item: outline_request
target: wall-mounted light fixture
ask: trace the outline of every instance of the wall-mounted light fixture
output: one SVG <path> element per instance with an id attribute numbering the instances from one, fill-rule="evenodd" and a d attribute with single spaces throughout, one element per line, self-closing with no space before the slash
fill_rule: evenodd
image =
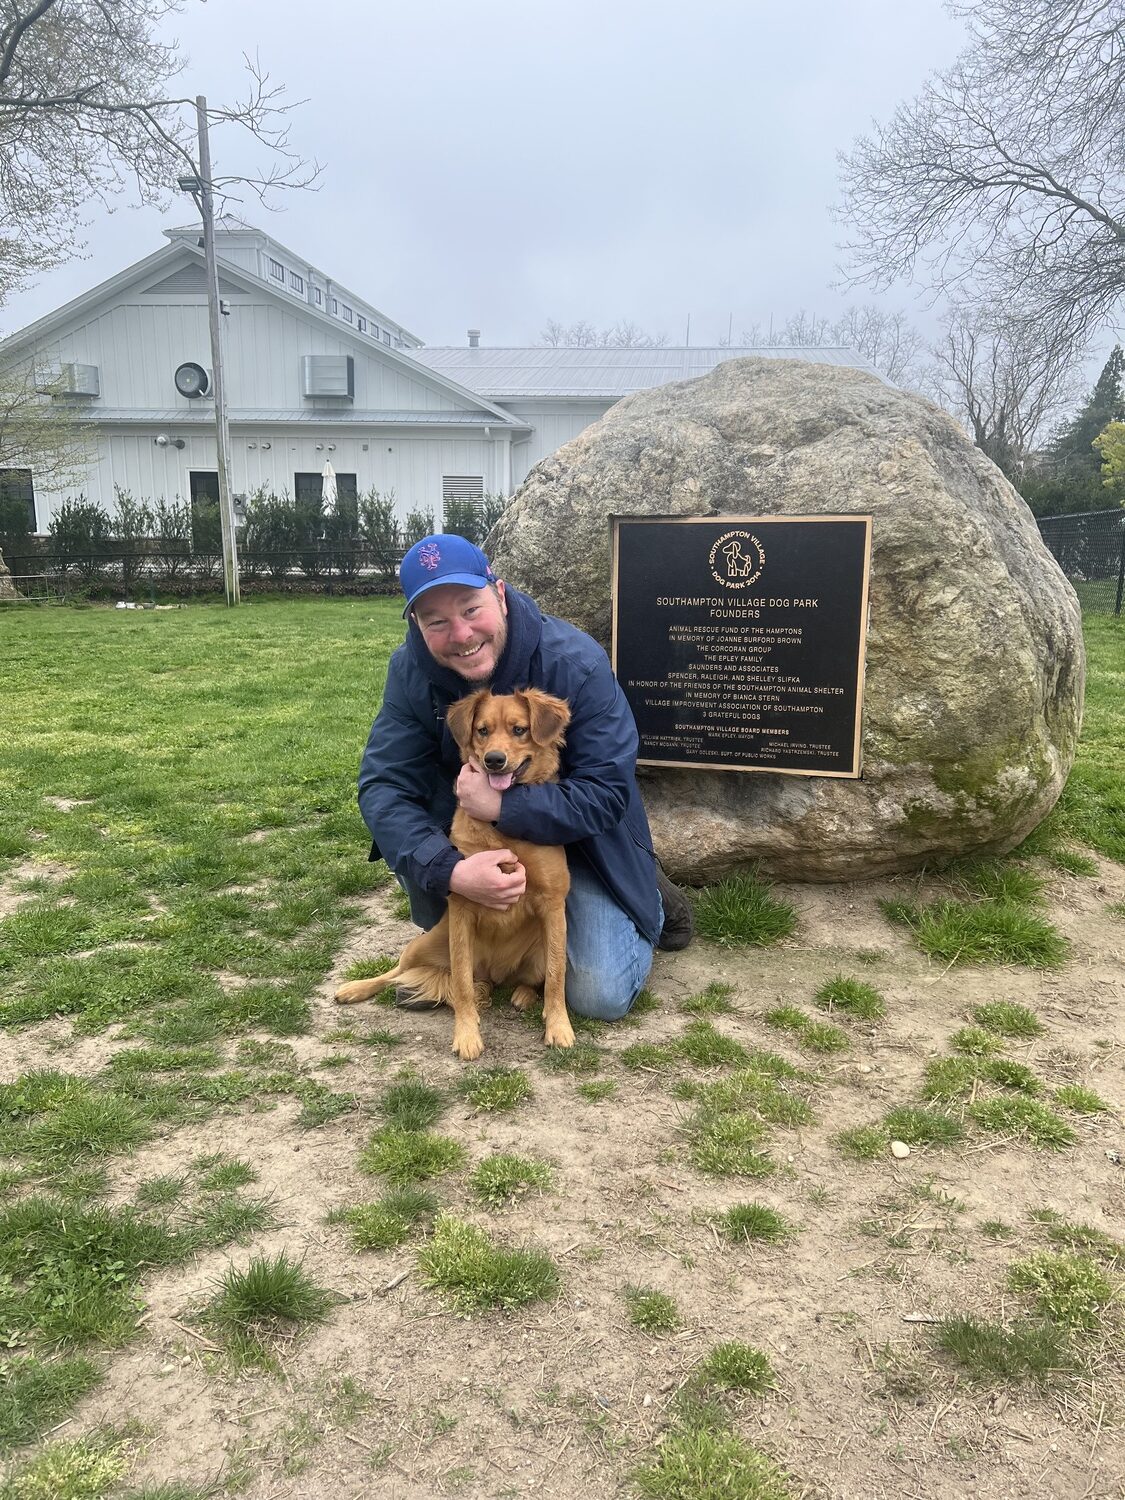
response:
<path id="1" fill-rule="evenodd" d="M 250 440 L 247 444 L 247 450 L 255 450 L 258 446 L 256 442 Z"/>
<path id="2" fill-rule="evenodd" d="M 324 444 L 319 442 L 315 444 L 316 451 L 322 451 L 324 448 Z"/>
<path id="3" fill-rule="evenodd" d="M 327 445 L 328 451 L 335 451 L 336 446 L 334 443 L 330 443 Z"/>
<path id="4" fill-rule="evenodd" d="M 266 451 L 270 450 L 272 446 L 270 442 L 266 441 L 261 443 L 260 446 L 262 451 Z"/>

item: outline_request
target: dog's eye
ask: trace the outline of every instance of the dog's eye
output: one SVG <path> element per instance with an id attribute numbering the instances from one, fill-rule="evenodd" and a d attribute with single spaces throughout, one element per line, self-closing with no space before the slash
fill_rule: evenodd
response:
<path id="1" fill-rule="evenodd" d="M 486 738 L 490 732 L 489 728 L 485 726 L 479 726 L 476 731 L 478 737 L 482 739 Z"/>
<path id="2" fill-rule="evenodd" d="M 511 729 L 514 736 L 521 738 L 525 736 L 528 732 L 527 726 L 520 725 L 516 725 Z"/>

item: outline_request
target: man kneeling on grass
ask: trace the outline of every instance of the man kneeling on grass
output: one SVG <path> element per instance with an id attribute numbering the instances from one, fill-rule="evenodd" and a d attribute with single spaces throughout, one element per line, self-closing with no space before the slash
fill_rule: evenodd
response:
<path id="1" fill-rule="evenodd" d="M 371 859 L 384 858 L 408 894 L 413 920 L 427 931 L 441 920 L 450 890 L 482 905 L 503 911 L 525 892 L 526 874 L 507 849 L 462 856 L 448 837 L 456 804 L 513 839 L 566 846 L 571 881 L 567 904 L 566 1003 L 574 1013 L 607 1021 L 624 1017 L 645 984 L 655 947 L 678 950 L 692 940 L 692 911 L 687 899 L 664 875 L 656 861 L 635 774 L 638 739 L 632 714 L 601 647 L 581 630 L 541 612 L 531 598 L 496 578 L 483 551 L 462 537 L 448 534 L 423 538 L 404 557 L 399 576 L 406 597 L 407 639 L 390 660 L 383 703 L 370 735 L 359 776 L 359 805 L 374 841 Z M 499 695 L 532 686 L 568 701 L 571 711 L 559 782 L 495 790 L 474 765 L 464 765 L 444 718 L 451 702 L 486 686 Z"/>

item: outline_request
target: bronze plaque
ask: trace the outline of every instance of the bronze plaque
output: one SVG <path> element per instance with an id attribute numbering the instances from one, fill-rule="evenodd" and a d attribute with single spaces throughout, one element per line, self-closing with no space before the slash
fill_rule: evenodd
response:
<path id="1" fill-rule="evenodd" d="M 795 517 L 613 517 L 613 666 L 638 723 L 641 764 L 856 778 L 861 775 L 861 720 L 872 517 L 827 515 Z"/>

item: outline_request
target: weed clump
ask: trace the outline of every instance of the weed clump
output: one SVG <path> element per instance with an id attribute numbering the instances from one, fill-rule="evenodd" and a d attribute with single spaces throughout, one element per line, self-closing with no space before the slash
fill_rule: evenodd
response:
<path id="1" fill-rule="evenodd" d="M 474 1108 L 487 1112 L 504 1112 L 513 1110 L 532 1097 L 531 1082 L 522 1070 L 503 1067 L 494 1067 L 467 1075 L 461 1085 L 460 1093 Z"/>
<path id="2" fill-rule="evenodd" d="M 389 1126 L 374 1132 L 358 1159 L 359 1170 L 375 1175 L 383 1175 L 394 1186 L 404 1186 L 440 1175 L 462 1165 L 465 1158 L 464 1148 L 454 1140 L 421 1130 L 409 1130 L 396 1126 Z"/>
<path id="3" fill-rule="evenodd" d="M 849 1044 L 846 1034 L 837 1026 L 811 1018 L 797 1006 L 784 1005 L 773 1008 L 765 1013 L 763 1018 L 767 1024 L 795 1035 L 798 1045 L 812 1051 L 828 1054 L 846 1050 Z"/>
<path id="4" fill-rule="evenodd" d="M 1041 1251 L 1015 1262 L 1009 1267 L 1008 1284 L 1012 1290 L 1033 1295 L 1041 1315 L 1060 1327 L 1072 1332 L 1096 1330 L 1105 1311 L 1114 1300 L 1114 1288 L 1094 1259 L 1076 1254 Z"/>
<path id="5" fill-rule="evenodd" d="M 492 1208 L 506 1207 L 534 1189 L 545 1190 L 551 1186 L 553 1178 L 552 1170 L 547 1164 L 508 1153 L 501 1153 L 484 1160 L 469 1174 L 468 1183 L 471 1192 L 482 1202 Z"/>
<path id="6" fill-rule="evenodd" d="M 968 1106 L 968 1112 L 975 1122 L 985 1129 L 997 1134 L 1022 1136 L 1036 1146 L 1057 1150 L 1074 1143 L 1077 1138 L 1075 1131 L 1050 1109 L 1039 1101 L 1018 1095 L 1013 1097 L 1001 1097 L 976 1101 Z"/>
<path id="7" fill-rule="evenodd" d="M 641 1495 L 651 1500 L 709 1500 L 789 1500 L 791 1493 L 783 1473 L 773 1461 L 732 1432 L 701 1425 L 678 1427 L 663 1435 L 657 1459 L 651 1466 L 634 1470 L 633 1481 Z"/>
<path id="8" fill-rule="evenodd" d="M 507 1250 L 495 1244 L 483 1230 L 444 1214 L 437 1221 L 431 1240 L 418 1253 L 418 1263 L 427 1286 L 446 1295 L 457 1309 L 469 1312 L 498 1307 L 511 1307 L 552 1296 L 558 1288 L 558 1272 L 548 1256 L 540 1252 L 525 1249 Z"/>
<path id="9" fill-rule="evenodd" d="M 1016 1039 L 1031 1039 L 1042 1034 L 1044 1029 L 1036 1016 L 1027 1008 L 1014 1002 L 1000 1001 L 980 1005 L 973 1008 L 970 1013 L 977 1026 L 994 1035 Z"/>
<path id="10" fill-rule="evenodd" d="M 0 1453 L 4 1453 L 36 1437 L 66 1414 L 78 1400 L 99 1382 L 100 1374 L 92 1361 L 79 1357 L 44 1361 L 31 1356 L 16 1356 L 0 1361 Z"/>
<path id="11" fill-rule="evenodd" d="M 733 1013 L 735 1007 L 730 997 L 733 993 L 733 987 L 727 984 L 712 981 L 700 992 L 683 1001 L 681 1009 L 686 1013 L 699 1016 Z"/>
<path id="12" fill-rule="evenodd" d="M 406 1240 L 420 1221 L 431 1219 L 437 1210 L 437 1199 L 429 1192 L 409 1187 L 390 1191 L 377 1202 L 353 1205 L 332 1211 L 326 1221 L 332 1224 L 344 1223 L 350 1231 L 352 1246 L 359 1251 L 379 1251 L 395 1247 Z"/>
<path id="13" fill-rule="evenodd" d="M 876 1159 L 884 1155 L 889 1147 L 891 1137 L 887 1130 L 877 1125 L 850 1128 L 838 1133 L 835 1138 L 835 1142 L 842 1155 L 852 1160 L 863 1161 Z"/>
<path id="14" fill-rule="evenodd" d="M 1055 1102 L 1079 1114 L 1092 1115 L 1110 1111 L 1110 1105 L 1094 1091 L 1078 1084 L 1067 1084 L 1061 1086 L 1054 1091 L 1053 1097 Z"/>
<path id="15" fill-rule="evenodd" d="M 945 964 L 1007 964 L 1039 969 L 1057 966 L 1066 957 L 1070 946 L 1049 922 L 1011 900 L 984 899 L 970 903 L 945 898 L 923 906 L 904 902 L 883 902 L 879 903 L 887 918 L 910 929 L 922 951 Z"/>
<path id="16" fill-rule="evenodd" d="M 406 1132 L 418 1132 L 424 1130 L 439 1118 L 445 1106 L 440 1091 L 427 1085 L 419 1079 L 405 1075 L 394 1082 L 379 1101 L 378 1109 L 390 1128 Z"/>
<path id="17" fill-rule="evenodd" d="M 699 1368 L 699 1377 L 704 1383 L 726 1390 L 755 1395 L 765 1395 L 775 1382 L 774 1372 L 767 1356 L 747 1344 L 737 1341 L 731 1341 L 715 1346 Z"/>
<path id="18" fill-rule="evenodd" d="M 950 1044 L 955 1051 L 970 1056 L 987 1056 L 1002 1051 L 1003 1044 L 998 1038 L 980 1026 L 970 1026 L 958 1030 L 950 1039 Z"/>
<path id="19" fill-rule="evenodd" d="M 883 1128 L 890 1138 L 900 1140 L 909 1145 L 935 1145 L 942 1146 L 954 1144 L 963 1137 L 964 1131 L 959 1121 L 942 1112 L 907 1106 L 887 1112 L 882 1121 Z"/>
<path id="20" fill-rule="evenodd" d="M 705 888 L 696 899 L 696 927 L 700 936 L 725 947 L 766 946 L 789 936 L 796 928 L 796 912 L 792 905 L 774 898 L 770 885 L 752 874 L 732 875 L 716 885 Z"/>
<path id="21" fill-rule="evenodd" d="M 839 1011 L 853 1018 L 872 1021 L 882 1018 L 886 1011 L 885 1001 L 877 989 L 867 983 L 842 975 L 836 975 L 819 988 L 814 997 L 814 1004 L 830 1013 Z"/>
<path id="22" fill-rule="evenodd" d="M 758 1242 L 777 1243 L 791 1236 L 795 1231 L 793 1225 L 779 1213 L 765 1205 L 755 1203 L 735 1204 L 719 1216 L 717 1222 L 724 1233 L 735 1242 Z"/>
<path id="23" fill-rule="evenodd" d="M 1053 1375 L 1073 1369 L 1075 1361 L 1064 1333 L 1050 1323 L 1018 1322 L 1009 1327 L 968 1317 L 943 1320 L 936 1329 L 937 1347 L 980 1383 L 1027 1379 L 1046 1384 Z"/>
<path id="24" fill-rule="evenodd" d="M 668 1295 L 648 1287 L 627 1285 L 623 1292 L 631 1324 L 642 1331 L 651 1334 L 671 1333 L 681 1326 L 681 1319 L 674 1300 Z"/>
<path id="25" fill-rule="evenodd" d="M 253 1257 L 244 1271 L 229 1266 L 202 1317 L 204 1324 L 222 1338 L 235 1363 L 275 1368 L 277 1351 L 282 1342 L 293 1338 L 303 1324 L 323 1321 L 339 1298 L 314 1283 L 301 1265 L 282 1252 L 274 1257 Z"/>

